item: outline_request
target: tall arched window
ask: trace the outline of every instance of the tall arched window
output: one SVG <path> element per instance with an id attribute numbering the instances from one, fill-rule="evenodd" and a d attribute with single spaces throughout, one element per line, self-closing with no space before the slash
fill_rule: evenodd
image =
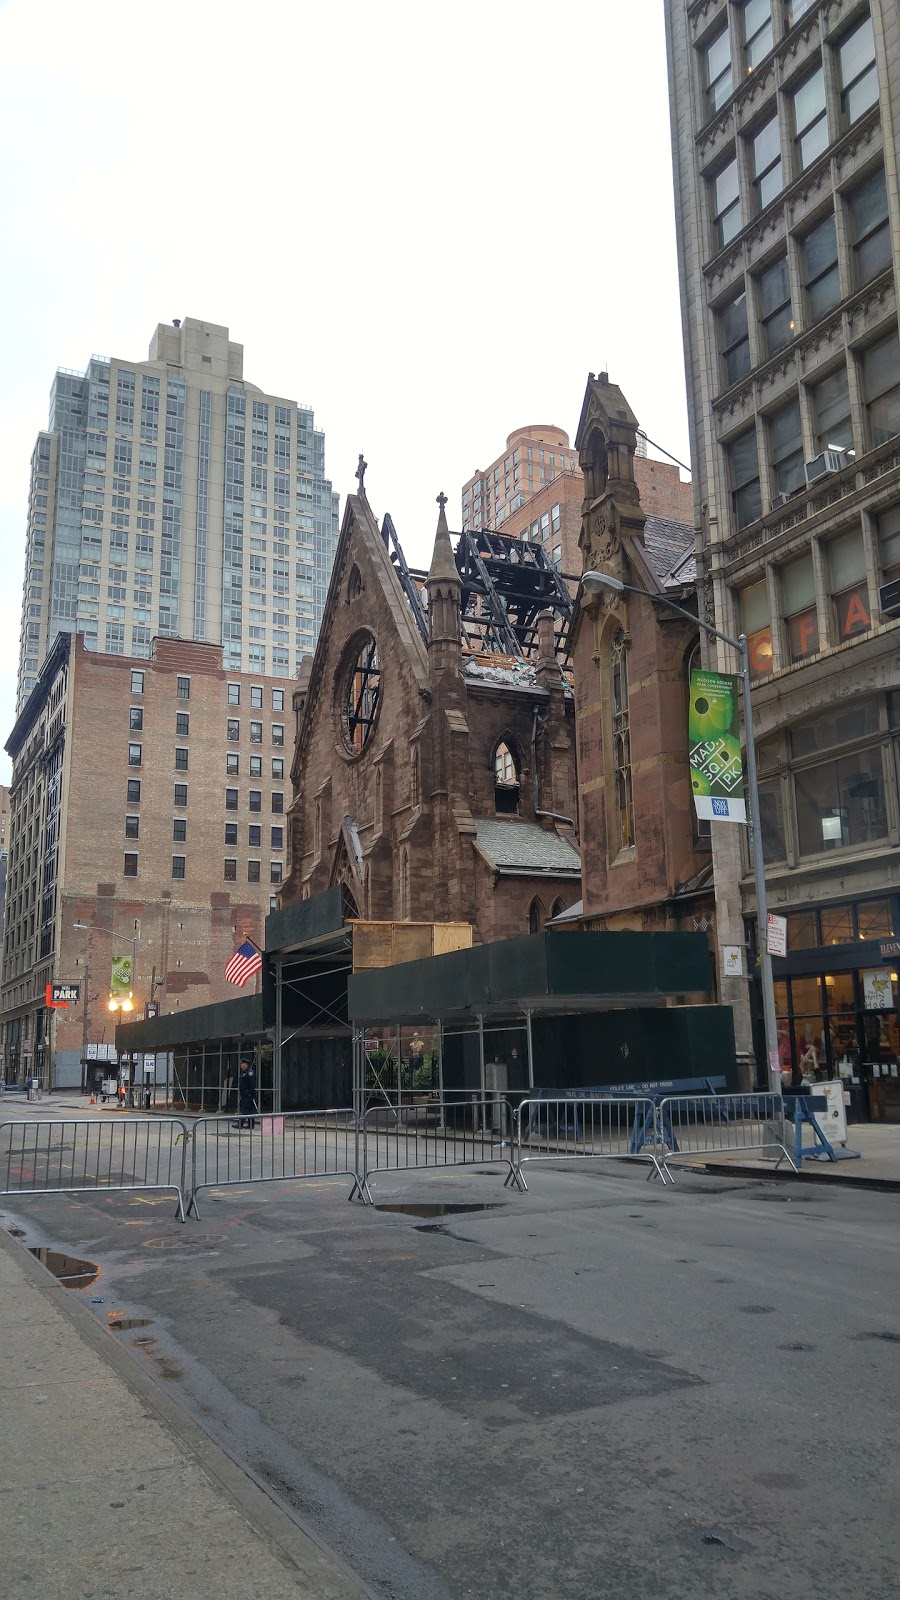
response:
<path id="1" fill-rule="evenodd" d="M 411 801 L 414 807 L 420 803 L 420 756 L 418 746 L 413 749 L 412 757 L 411 776 Z"/>
<path id="2" fill-rule="evenodd" d="M 509 746 L 504 740 L 496 748 L 494 760 L 495 808 L 498 813 L 509 814 L 518 814 L 520 790 L 518 769 L 515 758 Z"/>
<path id="3" fill-rule="evenodd" d="M 544 916 L 544 909 L 540 900 L 536 898 L 531 903 L 528 916 L 529 924 L 529 933 L 534 934 L 540 932 L 543 926 Z"/>
<path id="4" fill-rule="evenodd" d="M 409 850 L 405 845 L 401 851 L 400 868 L 400 883 L 399 887 L 400 909 L 400 920 L 410 920 Z"/>
<path id="5" fill-rule="evenodd" d="M 314 818 L 314 853 L 317 857 L 321 855 L 321 800 L 317 799 L 315 803 Z"/>
<path id="6" fill-rule="evenodd" d="M 623 630 L 618 629 L 612 639 L 611 652 L 612 717 L 616 843 L 618 851 L 634 844 L 634 828 L 630 742 L 630 725 L 627 668 L 627 643 Z"/>
<path id="7" fill-rule="evenodd" d="M 564 902 L 560 897 L 556 900 L 555 900 L 551 909 L 551 918 L 555 918 L 563 913 L 566 908 Z"/>

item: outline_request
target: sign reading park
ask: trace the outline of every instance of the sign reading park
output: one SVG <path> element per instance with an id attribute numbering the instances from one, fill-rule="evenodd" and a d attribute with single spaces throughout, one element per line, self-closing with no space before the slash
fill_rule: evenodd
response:
<path id="1" fill-rule="evenodd" d="M 691 674 L 689 713 L 689 742 L 692 788 L 698 818 L 746 823 L 747 819 L 744 791 L 738 708 L 739 680 L 736 676 L 694 669 Z"/>

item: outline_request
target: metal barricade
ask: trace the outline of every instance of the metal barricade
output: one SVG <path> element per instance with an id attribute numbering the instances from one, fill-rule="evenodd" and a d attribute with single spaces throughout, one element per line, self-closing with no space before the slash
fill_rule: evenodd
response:
<path id="1" fill-rule="evenodd" d="M 573 1160 L 637 1160 L 649 1165 L 648 1178 L 656 1174 L 666 1183 L 666 1176 L 655 1153 L 655 1139 L 648 1140 L 648 1129 L 654 1129 L 655 1107 L 651 1099 L 632 1097 L 581 1097 L 526 1099 L 519 1107 L 516 1120 L 515 1160 L 516 1170 L 524 1186 L 521 1169 L 526 1162 L 540 1161 L 557 1162 Z"/>
<path id="2" fill-rule="evenodd" d="M 148 1190 L 175 1191 L 179 1220 L 185 1221 L 184 1202 L 187 1146 L 190 1136 L 185 1124 L 178 1119 L 155 1117 L 146 1119 L 117 1117 L 113 1120 L 70 1119 L 12 1121 L 0 1123 L 0 1193 L 7 1195 Z"/>
<path id="3" fill-rule="evenodd" d="M 663 1097 L 657 1108 L 657 1140 L 663 1151 L 662 1162 L 666 1175 L 671 1179 L 670 1163 L 675 1156 L 714 1156 L 749 1150 L 777 1149 L 796 1172 L 796 1166 L 785 1144 L 783 1099 L 778 1093 L 760 1092 L 730 1095 Z"/>
<path id="4" fill-rule="evenodd" d="M 363 1203 L 374 1204 L 367 1180 L 372 1173 L 499 1164 L 508 1168 L 504 1184 L 522 1190 L 527 1187 L 517 1170 L 514 1159 L 511 1106 L 495 1094 L 484 1099 L 470 1096 L 397 1108 L 372 1108 L 360 1120 L 360 1165 L 357 1171 L 357 1183 L 349 1198 L 358 1194 Z"/>
<path id="5" fill-rule="evenodd" d="M 200 1189 L 250 1185 L 264 1182 L 352 1175 L 354 1183 L 349 1199 L 359 1190 L 359 1130 L 353 1109 L 340 1108 L 239 1118 L 227 1117 L 198 1118 L 192 1127 L 191 1188 L 187 1214 L 199 1217 L 197 1198 Z"/>

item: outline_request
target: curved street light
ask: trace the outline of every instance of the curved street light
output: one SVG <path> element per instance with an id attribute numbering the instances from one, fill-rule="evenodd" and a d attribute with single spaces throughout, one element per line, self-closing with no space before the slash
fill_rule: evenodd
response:
<path id="1" fill-rule="evenodd" d="M 597 571 L 583 573 L 582 586 L 589 595 L 605 591 L 637 594 L 680 615 L 709 635 L 719 639 L 738 652 L 741 664 L 749 796 L 749 837 L 757 902 L 757 936 L 760 967 L 765 1042 L 768 1065 L 768 1090 L 782 1095 L 782 1088 L 771 956 L 767 947 L 768 908 L 764 870 L 756 753 L 752 721 L 751 686 L 747 640 L 743 632 L 737 640 L 722 632 L 693 613 L 676 604 L 667 596 L 628 584 L 610 574 Z"/>

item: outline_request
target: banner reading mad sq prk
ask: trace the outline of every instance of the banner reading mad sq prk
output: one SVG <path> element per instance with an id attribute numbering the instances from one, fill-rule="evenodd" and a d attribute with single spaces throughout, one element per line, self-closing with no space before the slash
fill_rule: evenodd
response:
<path id="1" fill-rule="evenodd" d="M 737 676 L 694 669 L 691 674 L 689 713 L 689 742 L 692 788 L 698 818 L 747 823 L 738 709 L 739 680 Z"/>

